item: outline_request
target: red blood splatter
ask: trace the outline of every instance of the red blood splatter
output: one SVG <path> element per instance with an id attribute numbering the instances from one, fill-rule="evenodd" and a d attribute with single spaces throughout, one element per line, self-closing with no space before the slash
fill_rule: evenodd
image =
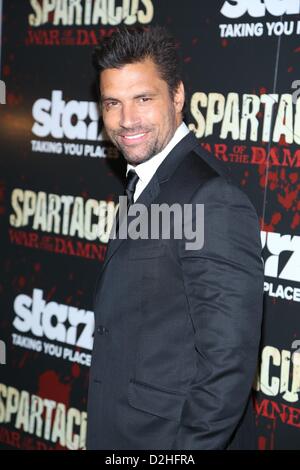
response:
<path id="1" fill-rule="evenodd" d="M 263 230 L 267 232 L 274 232 L 275 230 L 275 226 L 281 221 L 282 217 L 282 215 L 278 212 L 277 212 L 272 215 L 270 224 L 267 224 L 261 217 L 260 220 L 260 225 L 262 229 Z"/>
<path id="2" fill-rule="evenodd" d="M 57 288 L 54 286 L 48 293 L 46 297 L 46 299 L 47 301 L 51 299 L 51 297 L 52 299 L 55 293 Z"/>
<path id="3" fill-rule="evenodd" d="M 265 175 L 261 178 L 260 179 L 259 183 L 262 188 L 265 188 L 266 182 L 266 177 Z"/>
<path id="4" fill-rule="evenodd" d="M 298 174 L 296 173 L 291 173 L 289 176 L 290 181 L 294 184 L 295 184 L 298 179 Z"/>
<path id="5" fill-rule="evenodd" d="M 73 377 L 78 378 L 80 375 L 80 368 L 78 364 L 73 364 L 71 369 L 72 375 Z"/>
<path id="6" fill-rule="evenodd" d="M 263 436 L 259 436 L 258 443 L 258 450 L 265 450 L 266 448 L 266 438 Z"/>
<path id="7" fill-rule="evenodd" d="M 284 146 L 288 145 L 285 139 L 285 136 L 282 134 L 278 143 L 279 145 Z"/>
<path id="8" fill-rule="evenodd" d="M 26 284 L 26 278 L 24 276 L 20 276 L 18 280 L 18 285 L 20 288 L 24 288 L 24 287 Z"/>
<path id="9" fill-rule="evenodd" d="M 278 186 L 278 173 L 275 171 L 269 171 L 268 179 L 270 184 L 270 189 L 273 190 L 277 188 Z"/>
<path id="10" fill-rule="evenodd" d="M 17 365 L 17 367 L 22 369 L 24 366 L 26 362 L 29 357 L 30 356 L 29 351 L 25 351 L 22 356 L 21 360 L 20 361 Z"/>
<path id="11" fill-rule="evenodd" d="M 38 388 L 37 395 L 41 397 L 51 399 L 63 403 L 68 406 L 70 398 L 71 387 L 72 383 L 62 383 L 59 379 L 58 374 L 54 371 L 49 370 L 42 374 L 39 378 Z"/>
<path id="12" fill-rule="evenodd" d="M 10 66 L 6 64 L 6 65 L 3 66 L 3 76 L 6 77 L 10 75 L 11 71 L 11 70 Z"/>
<path id="13" fill-rule="evenodd" d="M 299 224 L 300 226 L 300 217 L 299 213 L 295 213 L 292 221 L 291 226 L 292 229 L 296 229 Z"/>
<path id="14" fill-rule="evenodd" d="M 288 210 L 289 209 L 291 208 L 293 203 L 297 197 L 298 193 L 298 190 L 293 191 L 289 192 L 287 188 L 285 191 L 287 193 L 283 196 L 279 194 L 278 194 L 277 198 L 279 203 Z"/>
<path id="15" fill-rule="evenodd" d="M 41 264 L 39 263 L 35 263 L 34 265 L 34 269 L 36 272 L 40 272 L 41 268 Z"/>
<path id="16" fill-rule="evenodd" d="M 274 213 L 271 220 L 271 223 L 275 225 L 279 223 L 282 218 L 282 215 L 278 212 L 276 213 Z"/>
<path id="17" fill-rule="evenodd" d="M 6 100 L 8 105 L 13 106 L 11 105 L 16 105 L 21 103 L 21 98 L 13 93 L 7 93 Z"/>

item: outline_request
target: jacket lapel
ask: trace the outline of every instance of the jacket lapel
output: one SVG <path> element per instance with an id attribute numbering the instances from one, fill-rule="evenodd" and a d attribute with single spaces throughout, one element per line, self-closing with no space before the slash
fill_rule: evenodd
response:
<path id="1" fill-rule="evenodd" d="M 144 205 L 141 211 L 141 215 L 147 209 L 156 198 L 159 194 L 160 190 L 160 186 L 156 173 L 148 184 L 139 197 L 135 202 L 136 203 Z M 120 246 L 126 239 L 115 238 L 109 240 L 106 256 L 103 265 L 103 270 L 111 258 L 113 256 Z M 119 229 L 119 233 L 122 233 L 122 229 L 127 220 L 124 217 L 120 222 Z M 128 225 L 132 219 L 128 214 L 127 223 Z"/>
<path id="2" fill-rule="evenodd" d="M 199 143 L 192 132 L 191 132 L 185 137 L 175 146 L 162 163 L 152 178 L 135 203 L 143 204 L 142 212 L 146 210 L 157 197 L 160 192 L 162 184 L 169 180 L 172 175 L 180 163 L 189 152 L 194 148 L 199 148 Z M 126 239 L 115 238 L 109 240 L 106 256 L 102 267 L 102 271 L 107 265 L 109 261 L 121 245 Z M 120 233 L 125 222 L 125 218 L 124 220 L 120 220 L 119 231 Z M 128 215 L 128 224 L 131 219 Z"/>

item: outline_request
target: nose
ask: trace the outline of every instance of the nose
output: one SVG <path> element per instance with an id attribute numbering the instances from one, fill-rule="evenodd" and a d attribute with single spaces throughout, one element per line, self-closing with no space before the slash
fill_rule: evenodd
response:
<path id="1" fill-rule="evenodd" d="M 135 104 L 131 102 L 132 103 L 123 103 L 120 117 L 120 121 L 119 123 L 121 127 L 128 129 L 132 129 L 136 128 L 139 124 L 140 123 L 140 119 L 138 111 L 136 108 Z"/>

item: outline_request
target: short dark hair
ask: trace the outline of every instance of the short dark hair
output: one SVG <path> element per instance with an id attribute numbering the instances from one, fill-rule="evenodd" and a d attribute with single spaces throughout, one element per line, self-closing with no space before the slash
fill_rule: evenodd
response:
<path id="1" fill-rule="evenodd" d="M 104 39 L 100 46 L 96 47 L 93 53 L 93 63 L 99 78 L 102 71 L 111 68 L 120 68 L 125 65 L 140 62 L 148 58 L 152 59 L 157 67 L 161 77 L 168 85 L 171 96 L 173 96 L 181 81 L 181 76 L 180 63 L 175 40 L 164 27 L 158 26 L 154 26 L 145 28 L 139 27 L 127 27 L 123 26 L 116 29 L 111 36 Z"/>

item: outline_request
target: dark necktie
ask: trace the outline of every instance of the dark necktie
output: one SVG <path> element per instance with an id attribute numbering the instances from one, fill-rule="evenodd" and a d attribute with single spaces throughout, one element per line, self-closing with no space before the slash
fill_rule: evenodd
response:
<path id="1" fill-rule="evenodd" d="M 127 208 L 128 210 L 130 206 L 133 202 L 133 199 L 136 186 L 137 182 L 138 182 L 139 178 L 137 174 L 134 170 L 129 170 L 129 171 L 126 178 L 126 187 L 125 192 L 127 196 Z"/>
<path id="2" fill-rule="evenodd" d="M 129 209 L 129 208 L 133 202 L 134 193 L 135 191 L 136 185 L 139 179 L 139 178 L 137 174 L 134 170 L 129 170 L 126 177 L 126 185 L 124 193 L 127 197 L 127 213 Z M 116 235 L 118 234 L 119 230 L 119 221 L 120 223 L 119 216 L 120 216 L 119 211 L 119 209 L 116 215 Z"/>

